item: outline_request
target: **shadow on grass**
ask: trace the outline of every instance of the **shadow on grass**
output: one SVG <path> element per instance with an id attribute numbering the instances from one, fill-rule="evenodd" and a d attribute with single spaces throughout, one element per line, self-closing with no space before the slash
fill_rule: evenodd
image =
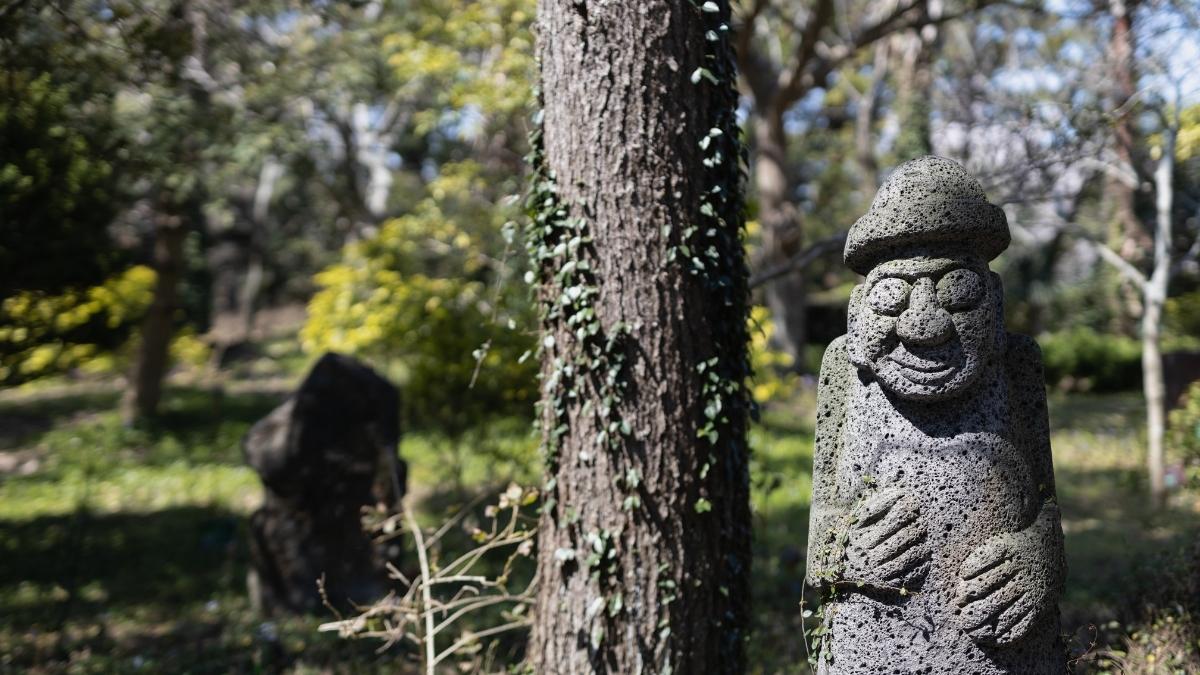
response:
<path id="1" fill-rule="evenodd" d="M 156 604 L 166 607 L 206 599 L 218 592 L 241 592 L 245 579 L 244 518 L 217 508 L 183 507 L 144 513 L 91 514 L 83 510 L 72 515 L 40 517 L 22 521 L 0 521 L 0 626 L 51 626 L 65 617 L 86 618 L 132 606 Z"/>
<path id="2" fill-rule="evenodd" d="M 88 672 L 280 672 L 305 663 L 332 672 L 403 672 L 403 656 L 398 649 L 376 655 L 377 643 L 353 642 L 316 632 L 316 624 L 332 616 L 302 617 L 265 621 L 253 612 L 244 593 L 247 558 L 244 517 L 221 509 L 196 506 L 166 509 L 148 513 L 93 514 L 81 512 L 68 516 L 35 518 L 23 521 L 0 521 L 0 672 L 33 670 L 51 672 L 82 670 Z"/>
<path id="3" fill-rule="evenodd" d="M 1063 515 L 1069 573 L 1063 607 L 1063 625 L 1068 631 L 1112 620 L 1126 620 L 1161 593 L 1164 581 L 1186 561 L 1179 559 L 1195 540 L 1199 528 L 1190 509 L 1169 507 L 1160 511 L 1151 509 L 1139 474 L 1131 470 L 1114 468 L 1088 469 L 1060 467 L 1057 472 L 1059 498 Z"/>
<path id="4" fill-rule="evenodd" d="M 115 388 L 99 390 L 69 390 L 56 396 L 54 392 L 47 392 L 24 398 L 13 398 L 0 401 L 0 450 L 18 447 L 30 439 L 48 431 L 67 420 L 88 414 L 94 414 L 113 409 L 119 398 L 119 392 Z"/>
<path id="5" fill-rule="evenodd" d="M 752 431 L 751 479 L 754 508 L 753 564 L 751 574 L 752 609 L 755 622 L 748 650 L 753 673 L 807 672 L 804 609 L 814 609 L 818 598 L 804 583 L 811 483 L 813 430 L 809 416 L 789 409 L 769 410 Z M 813 619 L 809 619 L 808 629 L 814 626 Z"/>

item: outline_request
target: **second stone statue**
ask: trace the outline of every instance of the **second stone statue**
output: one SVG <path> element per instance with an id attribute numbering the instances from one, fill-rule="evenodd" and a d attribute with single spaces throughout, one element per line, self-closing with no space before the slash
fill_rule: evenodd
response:
<path id="1" fill-rule="evenodd" d="M 987 265 L 1009 245 L 1005 212 L 987 201 L 982 186 L 953 161 L 925 156 L 898 167 L 881 188 L 869 210 L 850 230 L 845 249 L 845 264 L 866 278 L 851 295 L 847 335 L 834 341 L 825 353 L 820 374 L 807 581 L 827 592 L 819 674 L 916 673 L 956 675 L 1064 673 L 1065 653 L 1059 633 L 1058 603 L 1065 575 L 1062 532 L 1056 501 L 1040 352 L 1033 339 L 1005 331 L 1001 280 Z"/>

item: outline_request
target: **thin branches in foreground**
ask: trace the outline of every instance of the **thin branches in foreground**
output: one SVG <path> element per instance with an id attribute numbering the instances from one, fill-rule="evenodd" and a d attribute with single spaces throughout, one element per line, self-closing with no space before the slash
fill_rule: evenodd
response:
<path id="1" fill-rule="evenodd" d="M 486 507 L 485 515 L 489 522 L 487 530 L 467 525 L 480 500 L 471 503 L 427 535 L 417 523 L 410 505 L 375 525 L 383 538 L 393 538 L 397 532 L 411 533 L 419 566 L 411 578 L 389 563 L 389 575 L 400 587 L 356 616 L 321 624 L 320 632 L 336 632 L 343 638 L 382 640 L 381 652 L 403 642 L 420 649 L 425 672 L 432 675 L 442 663 L 454 658 L 478 661 L 487 641 L 503 634 L 527 629 L 531 624 L 528 610 L 533 601 L 537 577 L 514 573 L 519 560 L 532 555 L 536 530 L 536 517 L 523 514 L 537 502 L 539 491 L 512 484 L 501 494 L 497 504 Z M 438 559 L 443 536 L 456 529 L 465 530 L 476 545 L 443 565 Z"/>

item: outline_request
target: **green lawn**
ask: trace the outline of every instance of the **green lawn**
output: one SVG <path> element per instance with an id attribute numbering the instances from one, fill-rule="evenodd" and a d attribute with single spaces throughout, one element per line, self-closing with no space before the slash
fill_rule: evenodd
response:
<path id="1" fill-rule="evenodd" d="M 267 622 L 253 615 L 244 594 L 246 518 L 262 497 L 256 476 L 241 463 L 239 440 L 248 427 L 278 403 L 284 390 L 218 395 L 201 387 L 171 389 L 162 420 L 149 428 L 122 429 L 113 411 L 117 392 L 96 390 L 0 397 L 0 666 L 0 672 L 393 672 L 406 655 L 395 651 L 377 654 L 375 644 L 343 641 L 314 629 L 324 617 Z M 1064 628 L 1075 632 L 1077 653 L 1098 640 L 1080 671 L 1104 671 L 1097 657 L 1107 650 L 1123 649 L 1143 606 L 1168 596 L 1182 568 L 1173 558 L 1195 534 L 1196 501 L 1187 493 L 1176 495 L 1168 512 L 1155 514 L 1147 510 L 1142 481 L 1140 401 L 1135 395 L 1056 398 L 1050 403 L 1057 471 L 1071 575 L 1063 610 Z M 757 627 L 750 649 L 757 673 L 806 672 L 801 605 L 812 447 L 811 396 L 801 396 L 791 404 L 770 409 L 753 431 L 753 472 L 756 537 L 754 579 Z M 438 523 L 479 492 L 536 480 L 535 444 L 526 422 L 512 419 L 450 438 L 423 430 L 406 434 L 401 451 L 410 464 L 410 485 L 423 523 Z M 1194 650 L 1196 637 L 1184 630 L 1182 639 Z"/>

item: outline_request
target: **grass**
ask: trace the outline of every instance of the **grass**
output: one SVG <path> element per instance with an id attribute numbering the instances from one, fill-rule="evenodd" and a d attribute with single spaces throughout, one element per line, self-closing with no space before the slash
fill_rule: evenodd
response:
<path id="1" fill-rule="evenodd" d="M 177 387 L 169 391 L 161 421 L 141 429 L 124 429 L 115 416 L 116 392 L 94 391 L 0 398 L 0 459 L 7 458 L 7 473 L 0 473 L 0 672 L 62 673 L 393 672 L 406 661 L 402 652 L 375 653 L 376 645 L 342 640 L 314 631 L 322 617 L 267 621 L 255 616 L 244 594 L 246 519 L 262 497 L 257 477 L 242 464 L 239 442 L 248 427 L 280 401 L 283 391 L 219 395 L 203 387 Z M 1178 556 L 1194 538 L 1197 505 L 1191 493 L 1178 493 L 1166 512 L 1149 510 L 1143 482 L 1140 398 L 1128 395 L 1052 398 L 1051 412 L 1058 487 L 1064 515 L 1070 577 L 1063 605 L 1063 626 L 1073 634 L 1076 653 L 1092 648 L 1077 669 L 1084 672 L 1114 672 L 1135 660 L 1165 662 L 1170 648 L 1195 653 L 1195 634 L 1187 614 L 1171 609 L 1170 570 L 1181 569 Z M 752 431 L 755 535 L 754 589 L 757 625 L 750 647 L 755 673 L 804 672 L 801 607 L 812 448 L 811 395 L 802 395 L 790 405 L 772 408 Z M 407 433 L 402 445 L 420 521 L 438 523 L 479 492 L 537 480 L 535 442 L 525 421 L 508 419 L 449 437 L 426 431 Z"/>

